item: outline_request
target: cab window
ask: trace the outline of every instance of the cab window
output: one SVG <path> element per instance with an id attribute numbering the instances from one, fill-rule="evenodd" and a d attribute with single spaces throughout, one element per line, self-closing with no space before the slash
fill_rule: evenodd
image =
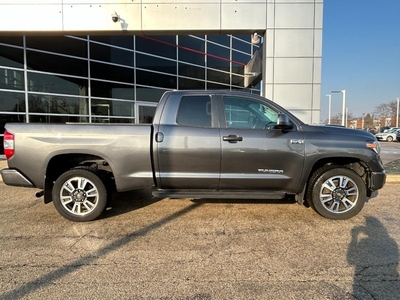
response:
<path id="1" fill-rule="evenodd" d="M 177 123 L 180 125 L 184 125 L 198 127 L 211 127 L 211 100 L 209 96 L 185 96 L 182 97 L 177 117 Z"/>
<path id="2" fill-rule="evenodd" d="M 265 129 L 273 129 L 276 124 L 278 117 L 278 112 L 272 108 L 263 103 L 256 100 L 238 97 L 224 97 L 224 104 L 226 120 L 226 126 L 229 128 L 242 128 Z"/>

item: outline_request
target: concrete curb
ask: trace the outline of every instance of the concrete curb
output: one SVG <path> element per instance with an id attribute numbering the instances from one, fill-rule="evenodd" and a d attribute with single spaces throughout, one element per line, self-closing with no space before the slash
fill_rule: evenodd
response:
<path id="1" fill-rule="evenodd" d="M 400 183 L 400 175 L 392 174 L 387 174 L 386 181 L 386 183 Z M 0 160 L 0 170 L 8 167 L 7 162 L 6 160 Z M 0 177 L 0 182 L 3 182 L 1 175 Z"/>
<path id="2" fill-rule="evenodd" d="M 386 183 L 400 183 L 400 175 L 391 174 L 387 174 L 386 181 Z"/>

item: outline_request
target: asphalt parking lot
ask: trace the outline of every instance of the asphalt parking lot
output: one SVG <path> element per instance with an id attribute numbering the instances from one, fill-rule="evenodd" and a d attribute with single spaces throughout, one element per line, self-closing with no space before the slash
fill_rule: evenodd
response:
<path id="1" fill-rule="evenodd" d="M 400 292 L 399 265 L 400 225 L 399 193 L 400 184 L 388 182 L 376 198 L 370 200 L 359 215 L 349 220 L 335 221 L 324 219 L 311 210 L 290 201 L 230 201 L 154 199 L 149 192 L 132 192 L 119 195 L 101 219 L 88 223 L 73 223 L 59 216 L 52 204 L 46 205 L 34 196 L 35 190 L 10 187 L 0 183 L 0 230 L 1 234 L 0 277 L 0 299 L 183 299 L 188 300 L 207 299 L 398 299 Z"/>

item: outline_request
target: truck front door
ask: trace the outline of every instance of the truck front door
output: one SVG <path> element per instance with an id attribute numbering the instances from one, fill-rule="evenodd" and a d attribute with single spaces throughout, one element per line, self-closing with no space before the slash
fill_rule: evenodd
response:
<path id="1" fill-rule="evenodd" d="M 298 130 L 296 124 L 292 129 L 285 131 L 274 128 L 279 114 L 278 108 L 268 103 L 257 99 L 238 96 L 224 96 L 220 108 L 225 112 L 225 121 L 226 125 L 221 127 L 220 136 L 222 143 L 222 152 L 220 189 L 258 189 L 291 191 L 297 188 L 302 174 L 304 159 L 304 143 L 302 133 Z"/>

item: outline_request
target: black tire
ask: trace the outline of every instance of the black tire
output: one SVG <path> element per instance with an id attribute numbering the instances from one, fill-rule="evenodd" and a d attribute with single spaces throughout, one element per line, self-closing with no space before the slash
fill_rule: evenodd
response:
<path id="1" fill-rule="evenodd" d="M 72 169 L 62 174 L 55 182 L 52 192 L 52 197 L 54 205 L 58 212 L 64 217 L 69 220 L 79 222 L 85 222 L 95 220 L 104 210 L 107 203 L 107 191 L 103 182 L 95 173 L 85 169 Z"/>
<path id="2" fill-rule="evenodd" d="M 307 201 L 314 210 L 322 216 L 331 219 L 348 219 L 358 214 L 362 209 L 366 200 L 366 187 L 362 178 L 354 171 L 345 167 L 335 166 L 326 166 L 316 171 L 310 180 L 310 183 L 307 194 Z"/>
<path id="3" fill-rule="evenodd" d="M 393 137 L 392 136 L 388 136 L 387 139 L 388 142 L 392 142 L 393 141 Z"/>

